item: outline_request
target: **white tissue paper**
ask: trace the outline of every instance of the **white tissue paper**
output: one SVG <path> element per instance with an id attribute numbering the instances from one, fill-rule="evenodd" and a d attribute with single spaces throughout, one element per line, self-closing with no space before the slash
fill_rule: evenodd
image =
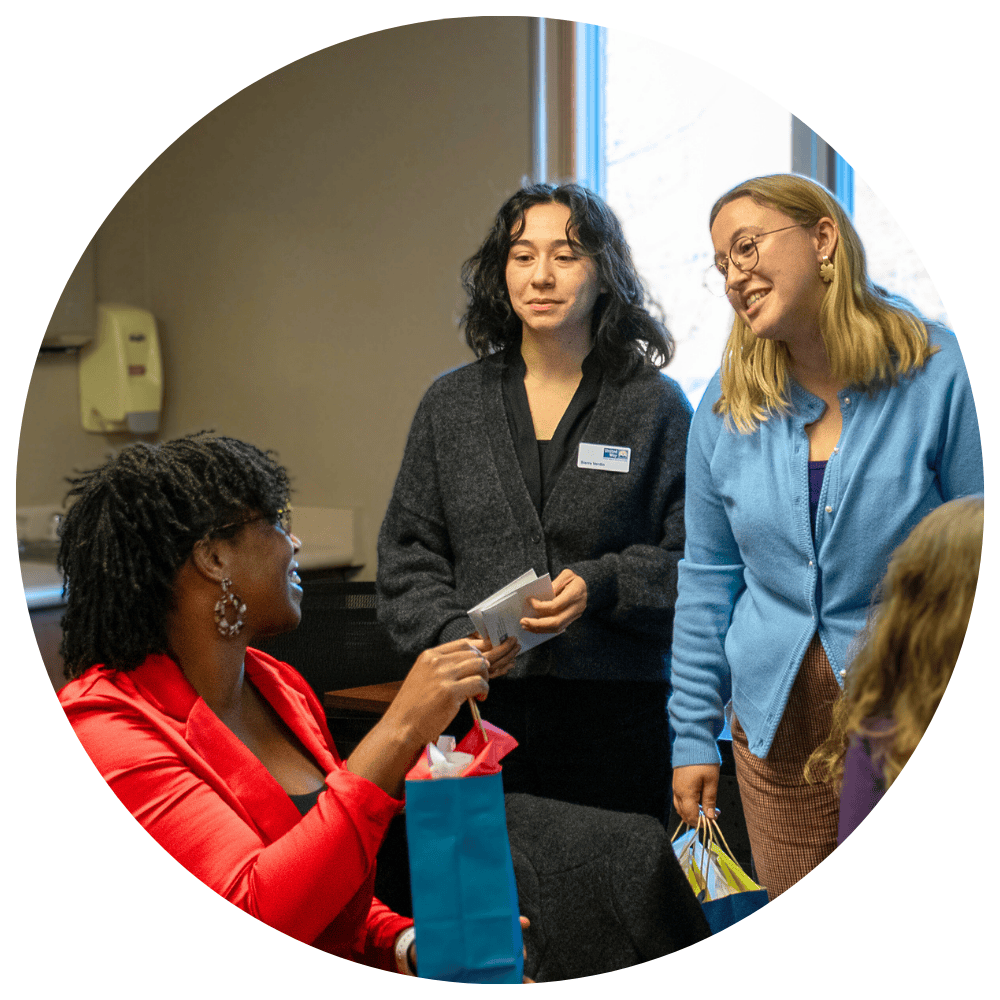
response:
<path id="1" fill-rule="evenodd" d="M 436 744 L 428 744 L 427 748 L 431 778 L 455 777 L 474 760 L 473 755 L 455 750 L 456 742 L 455 737 L 446 735 L 439 737 Z"/>

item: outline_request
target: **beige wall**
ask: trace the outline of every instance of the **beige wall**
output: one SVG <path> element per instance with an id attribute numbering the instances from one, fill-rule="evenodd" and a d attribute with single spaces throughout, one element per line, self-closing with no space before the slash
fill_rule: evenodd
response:
<path id="1" fill-rule="evenodd" d="M 301 59 L 233 97 L 189 130 L 159 157 L 116 206 L 96 236 L 98 301 L 124 301 L 153 311 L 161 333 L 165 387 L 161 440 L 208 427 L 276 450 L 293 475 L 298 504 L 354 508 L 360 513 L 362 578 L 375 578 L 375 540 L 418 400 L 436 374 L 471 359 L 455 323 L 463 302 L 458 279 L 461 262 L 477 247 L 500 203 L 530 170 L 528 19 L 473 18 L 415 24 L 354 40 Z M 75 356 L 39 357 L 28 394 L 17 474 L 17 505 L 61 502 L 68 472 L 95 462 L 129 437 L 86 434 L 79 425 Z"/>

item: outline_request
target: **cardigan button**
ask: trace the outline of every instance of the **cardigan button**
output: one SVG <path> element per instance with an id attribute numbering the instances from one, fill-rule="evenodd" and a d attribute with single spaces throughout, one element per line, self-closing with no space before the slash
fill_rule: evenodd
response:
<path id="1" fill-rule="evenodd" d="M 833 506 L 826 506 L 824 510 L 828 513 L 832 513 L 833 508 L 831 507 Z"/>

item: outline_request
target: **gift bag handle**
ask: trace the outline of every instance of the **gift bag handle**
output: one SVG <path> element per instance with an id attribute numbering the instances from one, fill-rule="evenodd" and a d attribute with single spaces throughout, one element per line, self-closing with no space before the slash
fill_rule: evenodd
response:
<path id="1" fill-rule="evenodd" d="M 708 890 L 707 876 L 702 873 L 693 856 L 693 845 L 695 839 L 701 843 L 703 849 L 705 862 L 710 863 L 713 853 L 713 846 L 717 848 L 716 837 L 729 857 L 734 857 L 716 819 L 707 816 L 703 812 L 699 812 L 698 820 L 695 828 L 695 837 L 685 850 L 692 853 L 692 870 L 702 892 L 707 894 Z M 681 819 L 670 840 L 676 840 L 682 828 L 691 826 Z"/>
<path id="2" fill-rule="evenodd" d="M 710 831 L 709 843 L 713 842 L 717 836 L 726 852 L 730 857 L 734 856 L 716 820 L 699 813 L 698 822 L 694 828 L 698 837 L 702 839 L 702 832 L 703 827 Z M 671 842 L 677 839 L 682 827 L 692 828 L 686 821 L 681 819 L 671 837 Z"/>
<path id="3" fill-rule="evenodd" d="M 706 818 L 706 822 L 713 830 L 715 834 L 721 842 L 726 854 L 731 858 L 735 857 L 728 844 L 716 819 Z"/>
<path id="4" fill-rule="evenodd" d="M 696 828 L 696 835 L 683 849 L 681 855 L 678 856 L 678 860 L 682 862 L 686 855 L 690 854 L 691 858 L 690 872 L 692 873 L 701 893 L 707 893 L 707 879 L 703 876 L 694 853 L 694 843 L 698 836 Z M 680 833 L 681 827 L 689 825 L 682 820 L 679 824 L 671 838 L 671 842 L 675 841 Z"/>

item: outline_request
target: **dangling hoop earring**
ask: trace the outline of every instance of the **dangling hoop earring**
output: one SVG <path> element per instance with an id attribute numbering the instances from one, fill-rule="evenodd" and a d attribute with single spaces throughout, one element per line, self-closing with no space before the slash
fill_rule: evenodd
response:
<path id="1" fill-rule="evenodd" d="M 834 280 L 835 274 L 835 266 L 830 260 L 828 256 L 824 256 L 823 261 L 820 265 L 820 275 L 821 279 L 824 283 L 829 284 Z"/>
<path id="2" fill-rule="evenodd" d="M 232 637 L 238 634 L 244 625 L 243 615 L 247 609 L 246 605 L 241 598 L 230 590 L 232 582 L 229 578 L 224 578 L 221 582 L 223 596 L 215 603 L 215 620 L 218 630 L 223 637 Z M 235 622 L 229 623 L 226 618 L 227 607 L 231 607 L 235 610 L 236 618 Z"/>

